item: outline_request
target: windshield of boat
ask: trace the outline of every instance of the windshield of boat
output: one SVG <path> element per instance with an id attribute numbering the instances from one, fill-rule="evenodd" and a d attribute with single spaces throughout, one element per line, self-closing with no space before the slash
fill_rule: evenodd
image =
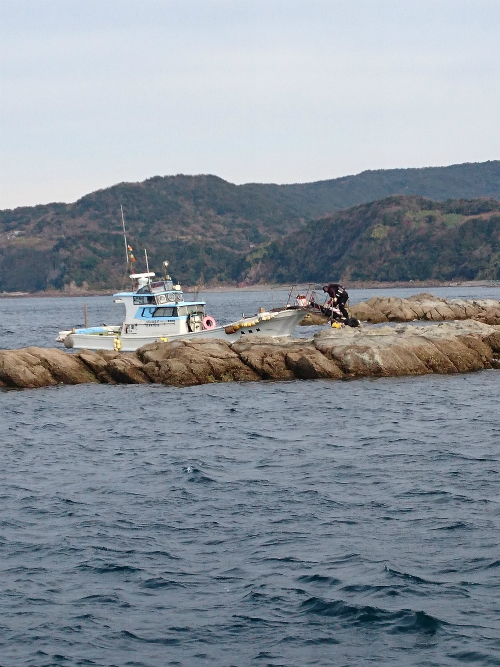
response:
<path id="1" fill-rule="evenodd" d="M 177 317 L 177 308 L 175 307 L 157 307 L 152 314 L 153 317 Z"/>

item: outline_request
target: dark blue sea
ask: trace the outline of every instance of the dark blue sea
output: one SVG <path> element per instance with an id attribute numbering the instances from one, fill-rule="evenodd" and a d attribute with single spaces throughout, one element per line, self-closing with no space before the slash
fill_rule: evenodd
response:
<path id="1" fill-rule="evenodd" d="M 155 386 L 61 386 L 44 389 L 1 391 L 0 452 L 0 667 L 95 667 L 234 666 L 310 667 L 500 665 L 500 370 L 462 375 L 334 381 L 309 381 L 214 384 L 184 389 Z M 51 346 L 58 329 L 81 323 L 84 298 L 0 299 L 0 341 L 3 348 L 33 344 Z M 268 296 L 253 292 L 206 294 L 210 312 L 219 320 L 253 312 Z M 118 321 L 111 298 L 86 299 L 91 323 Z M 454 288 L 430 291 L 442 295 L 500 299 L 500 288 Z M 374 290 L 353 293 L 354 301 L 375 294 Z M 412 291 L 385 290 L 397 296 Z"/>

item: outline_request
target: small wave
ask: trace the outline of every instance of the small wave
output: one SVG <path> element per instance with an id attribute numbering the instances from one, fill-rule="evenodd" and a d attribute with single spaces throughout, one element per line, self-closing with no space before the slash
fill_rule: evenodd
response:
<path id="1" fill-rule="evenodd" d="M 316 597 L 312 597 L 301 604 L 302 609 L 308 613 L 340 619 L 353 625 L 392 626 L 391 633 L 412 633 L 435 634 L 443 622 L 436 618 L 429 615 L 422 611 L 415 612 L 411 610 L 388 611 L 380 608 L 367 605 L 361 606 L 349 604 L 342 600 L 331 601 Z"/>
<path id="2" fill-rule="evenodd" d="M 341 643 L 340 641 L 332 637 L 317 637 L 317 638 L 305 640 L 303 643 L 305 645 L 337 645 Z"/>
<path id="3" fill-rule="evenodd" d="M 184 470 L 189 476 L 188 481 L 192 483 L 210 484 L 215 482 L 215 480 L 205 474 L 199 469 L 193 466 L 187 466 Z"/>
<path id="4" fill-rule="evenodd" d="M 452 654 L 447 654 L 452 658 L 460 662 L 469 663 L 477 665 L 500 665 L 500 659 L 493 656 L 488 655 L 475 651 L 464 651 Z"/>
<path id="5" fill-rule="evenodd" d="M 131 549 L 121 550 L 122 549 L 111 548 L 104 546 L 97 546 L 93 545 L 93 549 L 97 551 L 107 552 L 111 553 L 120 554 L 131 554 L 135 553 L 135 550 Z"/>
<path id="6" fill-rule="evenodd" d="M 141 569 L 126 565 L 121 565 L 113 563 L 106 563 L 102 565 L 98 566 L 88 564 L 87 562 L 83 564 L 79 565 L 79 569 L 86 569 L 94 571 L 100 574 L 113 573 L 132 573 L 142 571 Z"/>
<path id="7" fill-rule="evenodd" d="M 413 575 L 409 573 L 399 571 L 385 566 L 385 570 L 389 575 L 400 578 L 404 580 L 410 581 L 415 583 L 437 585 L 441 585 L 441 582 L 437 582 L 429 580 L 427 580 L 416 575 Z"/>
<path id="8" fill-rule="evenodd" d="M 359 553 L 354 552 L 343 555 L 336 558 L 333 558 L 328 561 L 330 565 L 334 564 L 335 565 L 342 565 L 348 563 L 354 563 L 359 562 L 362 560 Z"/>
<path id="9" fill-rule="evenodd" d="M 398 613 L 388 612 L 382 609 L 366 605 L 364 606 L 351 605 L 342 600 L 332 601 L 317 597 L 312 597 L 302 603 L 301 606 L 306 612 L 322 616 L 325 616 L 349 620 L 355 624 L 363 624 L 367 623 L 371 624 L 382 623 L 393 620 L 397 617 Z"/>
<path id="10" fill-rule="evenodd" d="M 274 441 L 279 440 L 279 438 L 268 433 L 264 434 L 251 431 L 253 432 L 245 432 L 244 434 L 247 438 L 251 440 L 262 439 Z"/>
<path id="11" fill-rule="evenodd" d="M 500 560 L 495 560 L 486 567 L 489 569 L 500 567 Z"/>
<path id="12" fill-rule="evenodd" d="M 351 584 L 343 587 L 339 590 L 351 593 L 368 593 L 366 594 L 374 593 L 372 594 L 380 593 L 391 596 L 395 596 L 399 595 L 399 593 L 394 586 L 379 585 L 361 584 Z"/>
<path id="13" fill-rule="evenodd" d="M 21 574 L 26 577 L 28 575 L 37 575 L 41 573 L 48 572 L 48 569 L 44 567 L 30 567 L 22 565 L 6 569 L 4 571 L 5 574 Z"/>
<path id="14" fill-rule="evenodd" d="M 104 604 L 117 604 L 123 607 L 130 607 L 130 604 L 120 599 L 118 595 L 102 595 L 96 594 L 81 598 L 79 602 L 88 602 Z"/>
<path id="15" fill-rule="evenodd" d="M 179 587 L 186 588 L 185 584 L 172 580 L 165 579 L 161 577 L 147 579 L 141 583 L 141 587 L 149 589 L 155 589 L 170 588 Z"/>
<path id="16" fill-rule="evenodd" d="M 399 494 L 395 497 L 433 497 L 440 496 L 444 498 L 451 497 L 452 495 L 449 491 L 445 491 L 434 489 L 430 490 L 412 489 L 407 491 L 406 491 Z"/>
<path id="17" fill-rule="evenodd" d="M 58 500 L 63 503 L 73 505 L 81 505 L 86 504 L 81 502 L 72 500 L 68 498 L 59 497 Z"/>
<path id="18" fill-rule="evenodd" d="M 164 558 L 175 560 L 181 560 L 181 557 L 175 556 L 168 552 L 163 550 L 154 550 L 150 551 L 140 550 L 136 550 L 136 553 L 143 555 L 149 558 L 158 556 Z"/>
<path id="19" fill-rule="evenodd" d="M 316 637 L 308 639 L 301 639 L 294 635 L 288 635 L 282 639 L 280 643 L 299 643 L 306 646 L 319 645 L 337 645 L 341 642 L 333 637 Z"/>
<path id="20" fill-rule="evenodd" d="M 341 581 L 335 577 L 331 577 L 317 574 L 311 575 L 303 575 L 298 577 L 298 581 L 305 583 L 313 583 L 322 584 L 330 586 L 338 585 Z"/>
<path id="21" fill-rule="evenodd" d="M 266 619 L 260 617 L 256 617 L 244 615 L 234 615 L 233 619 L 234 618 L 253 624 L 268 625 L 272 625 L 272 623 Z"/>
<path id="22" fill-rule="evenodd" d="M 460 529 L 464 529 L 469 530 L 473 529 L 473 526 L 465 522 L 459 521 L 453 523 L 433 529 L 433 530 L 442 531 L 450 531 Z"/>
<path id="23" fill-rule="evenodd" d="M 407 612 L 408 615 L 402 619 L 400 623 L 393 629 L 393 633 L 410 633 L 435 634 L 439 628 L 446 624 L 446 623 L 422 611 L 418 611 L 416 612 Z"/>
<path id="24" fill-rule="evenodd" d="M 137 635 L 132 632 L 124 630 L 120 634 L 123 638 L 132 639 L 136 641 L 148 643 L 153 644 L 158 644 L 167 646 L 176 645 L 180 644 L 180 640 L 173 638 L 147 638 L 141 637 Z"/>
<path id="25" fill-rule="evenodd" d="M 262 603 L 262 602 L 266 603 L 273 602 L 282 602 L 286 599 L 280 595 L 271 595 L 263 593 L 260 593 L 256 591 L 253 591 L 245 595 L 243 599 L 247 601 Z"/>

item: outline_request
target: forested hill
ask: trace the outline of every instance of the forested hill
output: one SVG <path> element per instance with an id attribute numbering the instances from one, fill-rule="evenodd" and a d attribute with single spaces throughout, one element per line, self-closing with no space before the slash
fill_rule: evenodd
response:
<path id="1" fill-rule="evenodd" d="M 356 175 L 313 183 L 278 186 L 285 188 L 289 197 L 296 197 L 302 209 L 309 212 L 308 218 L 321 216 L 337 210 L 377 200 L 394 194 L 419 195 L 437 201 L 444 201 L 448 199 L 472 199 L 482 197 L 500 200 L 500 160 L 481 163 L 471 163 L 459 164 L 446 167 L 435 167 L 366 171 Z"/>
<path id="2" fill-rule="evenodd" d="M 375 202 L 354 207 L 310 223 L 303 229 L 250 254 L 248 278 L 254 282 L 272 280 L 283 282 L 339 280 L 344 282 L 355 281 L 463 280 L 500 279 L 500 202 L 490 199 L 434 201 L 416 196 L 393 196 Z"/>
<path id="3" fill-rule="evenodd" d="M 259 184 L 234 185 L 215 176 L 185 176 L 155 177 L 140 183 L 124 183 L 92 193 L 71 204 L 55 203 L 0 212 L 0 291 L 33 291 L 51 288 L 61 289 L 72 283 L 97 288 L 120 288 L 124 271 L 124 256 L 120 216 L 120 203 L 124 208 L 130 240 L 138 260 L 146 247 L 155 266 L 168 257 L 175 276 L 185 283 L 206 282 L 219 283 L 240 281 L 246 278 L 249 267 L 246 255 L 303 228 L 307 221 L 330 214 L 337 210 L 395 194 L 419 194 L 438 200 L 457 198 L 491 197 L 500 199 L 500 160 L 482 163 L 457 165 L 447 167 L 369 171 L 354 176 L 313 183 L 289 185 Z"/>

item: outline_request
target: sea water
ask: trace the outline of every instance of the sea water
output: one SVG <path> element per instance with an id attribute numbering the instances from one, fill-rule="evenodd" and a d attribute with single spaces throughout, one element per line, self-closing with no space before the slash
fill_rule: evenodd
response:
<path id="1" fill-rule="evenodd" d="M 500 370 L 463 375 L 331 381 L 233 383 L 184 388 L 89 385 L 1 391 L 0 452 L 0 568 L 0 666 L 91 666 L 304 666 L 413 665 L 500 665 Z M 8 299 L 0 302 L 3 347 L 50 345 L 58 329 L 73 325 L 82 312 L 82 299 Z M 265 296 L 251 292 L 206 295 L 218 320 L 255 312 Z M 110 308 L 103 297 L 87 299 L 89 315 L 109 319 Z M 493 288 L 473 289 L 475 298 L 500 298 Z M 455 296 L 471 296 L 465 288 Z"/>

